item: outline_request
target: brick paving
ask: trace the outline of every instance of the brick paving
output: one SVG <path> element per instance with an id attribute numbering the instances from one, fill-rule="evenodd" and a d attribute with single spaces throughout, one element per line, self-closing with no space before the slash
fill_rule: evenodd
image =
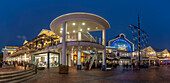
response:
<path id="1" fill-rule="evenodd" d="M 70 68 L 69 70 L 69 74 L 59 74 L 58 72 L 58 68 L 54 68 L 48 69 L 45 70 L 40 72 L 36 77 L 32 79 L 27 81 L 26 83 L 170 83 L 170 67 L 166 66 L 162 66 L 160 67 L 156 67 L 144 68 L 139 70 L 131 71 L 121 71 L 117 69 L 115 69 L 111 71 L 100 71 L 100 69 L 93 69 L 89 71 L 90 70 L 77 70 L 74 68 Z"/>

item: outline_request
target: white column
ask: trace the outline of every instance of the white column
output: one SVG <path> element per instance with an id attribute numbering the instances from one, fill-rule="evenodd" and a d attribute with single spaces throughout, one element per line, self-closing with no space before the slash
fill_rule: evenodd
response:
<path id="1" fill-rule="evenodd" d="M 62 46 L 62 65 L 66 65 L 66 22 L 64 22 L 63 25 L 63 33 Z"/>
<path id="2" fill-rule="evenodd" d="M 59 55 L 60 61 L 60 66 L 62 63 L 62 52 L 60 52 L 60 57 Z"/>
<path id="3" fill-rule="evenodd" d="M 81 65 L 81 52 L 82 51 L 78 50 L 78 65 Z"/>
<path id="4" fill-rule="evenodd" d="M 62 37 L 60 37 L 60 43 L 62 43 L 63 39 L 62 41 Z M 56 42 L 57 42 L 57 41 L 56 40 Z"/>
<path id="5" fill-rule="evenodd" d="M 81 49 L 79 45 L 78 47 L 78 59 L 77 70 L 81 70 Z M 81 32 L 78 32 L 78 41 L 81 41 Z"/>
<path id="6" fill-rule="evenodd" d="M 81 49 L 79 45 L 78 47 L 78 59 L 77 70 L 81 70 Z"/>
<path id="7" fill-rule="evenodd" d="M 78 32 L 78 41 L 81 41 L 81 32 Z"/>
<path id="8" fill-rule="evenodd" d="M 104 69 L 103 68 L 105 68 L 106 64 L 106 48 L 105 47 L 104 49 L 102 55 L 102 63 L 103 61 L 102 65 L 103 65 L 102 70 L 106 70 Z M 103 30 L 102 31 L 102 38 L 103 36 L 102 41 L 103 46 L 106 47 L 106 29 L 105 29 Z"/>
<path id="9" fill-rule="evenodd" d="M 69 54 L 68 57 L 68 64 L 71 68 L 71 54 Z"/>

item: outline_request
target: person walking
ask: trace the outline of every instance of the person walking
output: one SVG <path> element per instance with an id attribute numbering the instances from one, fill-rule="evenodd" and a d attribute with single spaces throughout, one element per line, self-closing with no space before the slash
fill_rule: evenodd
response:
<path id="1" fill-rule="evenodd" d="M 136 69 L 135 68 L 135 63 L 132 63 L 132 70 Z"/>
<path id="2" fill-rule="evenodd" d="M 128 63 L 126 63 L 126 70 L 128 70 Z"/>
<path id="3" fill-rule="evenodd" d="M 132 63 L 130 62 L 129 64 L 129 68 L 132 69 Z"/>
<path id="4" fill-rule="evenodd" d="M 87 62 L 86 65 L 86 70 L 90 69 L 89 68 L 89 62 Z"/>
<path id="5" fill-rule="evenodd" d="M 13 64 L 15 68 L 15 61 L 13 61 Z"/>

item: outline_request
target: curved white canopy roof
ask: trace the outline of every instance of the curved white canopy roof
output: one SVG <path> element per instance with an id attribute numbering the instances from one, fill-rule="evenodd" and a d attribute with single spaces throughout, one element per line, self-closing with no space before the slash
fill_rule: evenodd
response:
<path id="1" fill-rule="evenodd" d="M 52 31 L 56 33 L 60 29 L 57 29 L 62 27 L 62 23 L 65 22 L 70 22 L 74 23 L 72 22 L 78 23 L 83 22 L 83 21 L 87 23 L 87 27 L 86 28 L 89 26 L 94 27 L 94 25 L 97 27 L 99 27 L 99 28 L 95 28 L 97 32 L 97 29 L 109 29 L 110 27 L 109 23 L 103 18 L 97 15 L 89 13 L 77 12 L 75 13 L 70 13 L 62 15 L 56 18 L 50 23 L 50 27 Z M 68 28 L 72 28 L 71 29 L 75 27 L 69 27 L 71 23 L 68 23 Z M 94 28 L 93 29 L 92 31 L 94 31 Z"/>

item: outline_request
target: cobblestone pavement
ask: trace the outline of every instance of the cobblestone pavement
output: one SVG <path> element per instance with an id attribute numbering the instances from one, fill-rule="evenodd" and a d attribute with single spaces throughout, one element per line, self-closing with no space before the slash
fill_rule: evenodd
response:
<path id="1" fill-rule="evenodd" d="M 58 68 L 55 68 L 47 69 L 38 74 L 35 78 L 32 79 L 27 81 L 26 83 L 170 83 L 170 67 L 166 66 L 162 66 L 160 67 L 156 67 L 144 68 L 139 70 L 131 71 L 123 71 L 116 69 L 115 69 L 111 71 L 100 71 L 100 69 L 93 69 L 89 71 L 87 70 L 77 70 L 74 68 L 70 68 L 69 70 L 69 74 L 59 74 L 58 72 Z"/>

